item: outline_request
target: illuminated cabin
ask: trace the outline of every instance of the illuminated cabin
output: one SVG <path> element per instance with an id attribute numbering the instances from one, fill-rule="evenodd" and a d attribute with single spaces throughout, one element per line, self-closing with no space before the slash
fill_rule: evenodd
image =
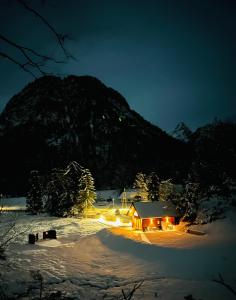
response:
<path id="1" fill-rule="evenodd" d="M 143 230 L 143 231 L 156 229 L 163 230 L 173 230 L 176 220 L 177 214 L 174 206 L 169 203 L 158 201 L 156 202 L 138 202 L 132 203 L 130 208 L 128 214 L 132 219 L 132 227 L 137 230 Z"/>

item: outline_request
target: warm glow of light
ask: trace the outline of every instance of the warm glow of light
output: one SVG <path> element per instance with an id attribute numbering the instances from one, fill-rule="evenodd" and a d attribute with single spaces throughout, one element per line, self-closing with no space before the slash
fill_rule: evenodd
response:
<path id="1" fill-rule="evenodd" d="M 110 219 L 103 215 L 99 215 L 101 216 L 98 219 L 98 221 L 106 225 L 116 227 L 122 226 L 123 227 L 130 227 L 132 226 L 132 222 L 123 222 L 121 218 L 120 220 L 120 217 L 116 216 L 114 221 L 114 219 L 112 220 L 108 220 Z"/>
<path id="2" fill-rule="evenodd" d="M 120 218 L 118 217 L 117 216 L 115 223 L 116 226 L 120 226 L 121 224 Z"/>
<path id="3" fill-rule="evenodd" d="M 150 225 L 153 225 L 153 220 L 154 219 L 150 218 Z"/>
<path id="4" fill-rule="evenodd" d="M 99 219 L 99 221 L 103 223 L 105 220 L 102 214 Z"/>
<path id="5" fill-rule="evenodd" d="M 166 217 L 166 223 L 169 223 L 169 217 Z"/>
<path id="6" fill-rule="evenodd" d="M 138 215 L 136 211 L 134 212 L 134 216 L 138 217 Z"/>

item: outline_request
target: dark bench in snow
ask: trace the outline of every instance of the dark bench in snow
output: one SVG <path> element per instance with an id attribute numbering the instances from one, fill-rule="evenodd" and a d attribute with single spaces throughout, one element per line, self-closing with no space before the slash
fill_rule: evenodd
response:
<path id="1" fill-rule="evenodd" d="M 56 234 L 56 230 L 50 230 L 43 232 L 43 239 L 57 239 Z"/>
<path id="2" fill-rule="evenodd" d="M 28 237 L 28 243 L 31 244 L 35 244 L 36 241 L 38 241 L 38 233 L 36 234 L 29 234 Z"/>
<path id="3" fill-rule="evenodd" d="M 189 229 L 188 228 L 187 233 L 198 235 L 205 235 L 205 232 L 200 231 L 191 229 Z"/>
<path id="4" fill-rule="evenodd" d="M 56 232 L 56 230 L 50 230 L 43 232 L 43 239 L 57 239 Z M 38 233 L 36 234 L 29 234 L 28 237 L 28 243 L 31 244 L 35 244 L 35 242 L 37 242 L 39 238 L 38 237 Z"/>

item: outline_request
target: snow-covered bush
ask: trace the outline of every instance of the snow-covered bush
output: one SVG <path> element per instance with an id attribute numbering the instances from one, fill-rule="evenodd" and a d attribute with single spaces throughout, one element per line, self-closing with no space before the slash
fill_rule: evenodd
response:
<path id="1" fill-rule="evenodd" d="M 196 224 L 205 224 L 209 223 L 218 219 L 221 219 L 225 217 L 225 213 L 228 208 L 229 208 L 230 204 L 230 202 L 226 203 L 222 198 L 218 197 L 213 197 L 211 198 L 203 198 L 200 203 L 197 216 L 194 222 Z"/>

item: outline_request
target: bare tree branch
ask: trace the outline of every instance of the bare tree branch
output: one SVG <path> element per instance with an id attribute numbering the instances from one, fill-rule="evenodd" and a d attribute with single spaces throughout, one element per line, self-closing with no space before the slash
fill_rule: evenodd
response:
<path id="1" fill-rule="evenodd" d="M 135 283 L 133 289 L 126 294 L 124 290 L 122 289 L 123 300 L 131 300 L 133 296 L 136 291 L 136 290 L 140 288 L 144 281 L 142 281 L 138 283 Z"/>
<path id="2" fill-rule="evenodd" d="M 26 68 L 27 63 L 22 64 L 22 63 L 19 62 L 7 54 L 2 52 L 0 52 L 0 56 L 6 59 L 7 59 L 13 63 L 17 65 L 26 72 L 30 74 L 35 78 L 37 78 L 34 73 L 30 71 L 30 70 Z"/>
<path id="3" fill-rule="evenodd" d="M 20 52 L 25 61 L 21 61 L 22 58 L 14 57 L 16 56 L 4 51 L 0 52 L 0 57 L 6 59 L 15 64 L 23 70 L 28 73 L 36 79 L 38 74 L 43 75 L 51 75 L 46 71 L 42 68 L 46 66 L 48 62 L 57 63 L 55 64 L 65 63 L 69 58 L 74 58 L 67 50 L 64 45 L 65 40 L 69 38 L 68 35 L 64 34 L 58 33 L 52 25 L 39 13 L 28 4 L 27 4 L 25 0 L 16 0 L 19 4 L 23 6 L 27 11 L 33 14 L 42 21 L 51 32 L 55 35 L 60 48 L 62 49 L 65 59 L 66 60 L 58 60 L 53 57 L 39 52 L 31 48 L 21 44 L 15 42 L 4 35 L 0 33 L 0 41 L 4 42 Z"/>
<path id="4" fill-rule="evenodd" d="M 65 40 L 69 39 L 69 36 L 66 34 L 62 34 L 57 32 L 53 26 L 48 22 L 46 18 L 45 18 L 34 9 L 28 5 L 26 3 L 24 0 L 17 0 L 24 8 L 33 14 L 41 20 L 50 30 L 55 36 L 66 58 L 69 59 L 74 58 L 66 49 L 64 46 Z"/>
<path id="5" fill-rule="evenodd" d="M 24 56 L 28 53 L 32 54 L 37 57 L 43 60 L 44 61 L 51 61 L 55 63 L 65 63 L 65 61 L 61 60 L 57 60 L 54 58 L 50 56 L 42 54 L 36 51 L 31 48 L 26 47 L 18 44 L 7 38 L 1 34 L 0 35 L 0 39 L 1 39 L 10 45 L 16 48 L 20 51 L 21 51 Z"/>
<path id="6" fill-rule="evenodd" d="M 225 282 L 221 274 L 219 272 L 219 278 L 217 279 L 213 279 L 213 281 L 222 285 L 226 288 L 235 296 L 236 296 L 236 292 L 229 284 Z"/>

